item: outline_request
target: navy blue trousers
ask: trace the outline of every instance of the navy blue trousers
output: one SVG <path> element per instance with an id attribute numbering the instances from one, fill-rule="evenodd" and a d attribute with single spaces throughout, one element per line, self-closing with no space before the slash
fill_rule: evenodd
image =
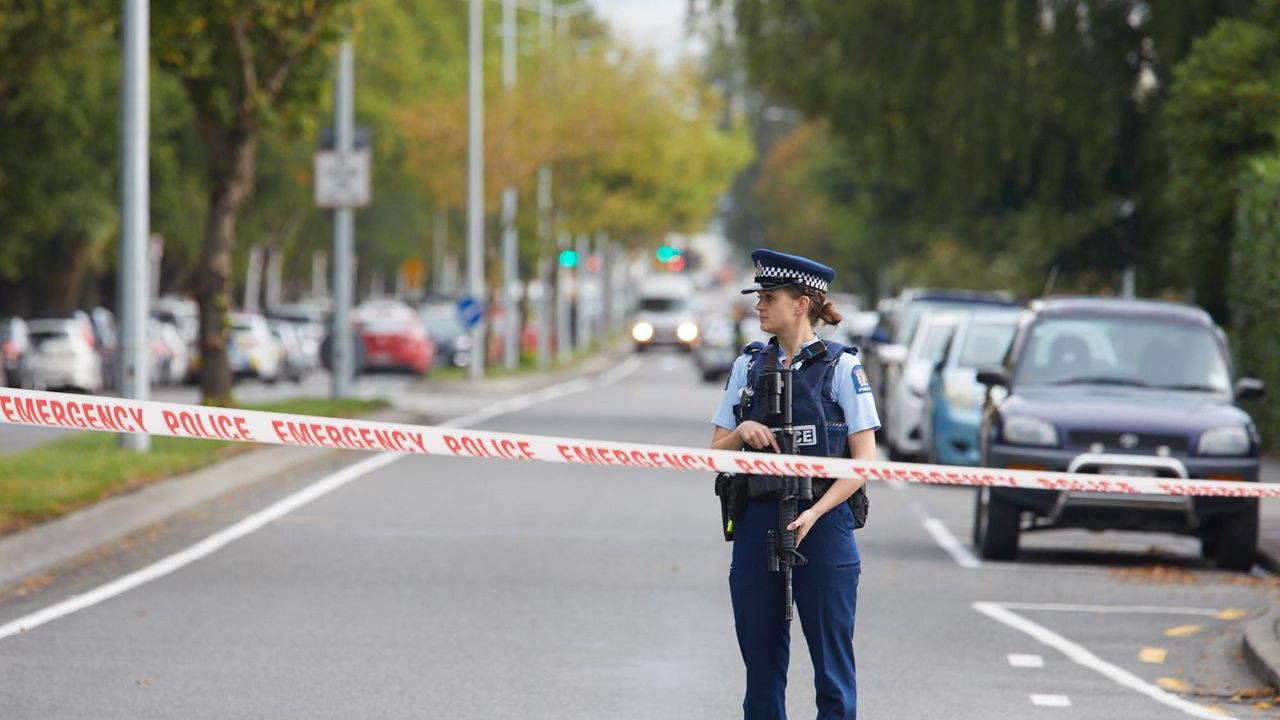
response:
<path id="1" fill-rule="evenodd" d="M 860 558 L 853 534 L 853 515 L 848 505 L 843 503 L 819 518 L 798 548 L 809 562 L 793 570 L 793 594 L 814 669 L 818 720 L 856 720 L 856 677 L 853 640 Z M 785 720 L 785 692 L 790 654 L 790 629 L 784 615 L 784 573 L 766 571 L 766 532 L 777 527 L 778 509 L 776 501 L 751 501 L 742 522 L 735 524 L 732 560 L 729 577 L 737 637 L 746 669 L 746 689 L 743 706 L 745 720 Z"/>

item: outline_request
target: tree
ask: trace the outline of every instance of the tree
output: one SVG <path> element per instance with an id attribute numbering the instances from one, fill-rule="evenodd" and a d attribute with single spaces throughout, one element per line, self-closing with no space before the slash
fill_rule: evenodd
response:
<path id="1" fill-rule="evenodd" d="M 1008 259 L 1017 265 L 1026 291 L 1035 291 L 1050 267 L 1058 267 L 1069 284 L 1084 287 L 1111 282 L 1111 273 L 1136 262 L 1157 272 L 1143 277 L 1150 291 L 1164 288 L 1172 274 L 1157 261 L 1165 252 L 1162 196 L 1167 180 L 1167 157 L 1156 131 L 1171 69 L 1186 53 L 1192 38 L 1204 33 L 1219 16 L 1242 11 L 1249 3 L 1213 0 L 1153 5 L 1142 0 L 1103 2 L 901 2 L 897 0 L 710 0 L 714 11 L 733 6 L 735 27 L 752 82 L 763 91 L 814 118 L 826 119 L 856 172 L 841 203 L 868 207 L 869 226 L 898 245 L 898 257 L 908 260 L 938 243 L 959 244 L 992 262 Z"/>
<path id="2" fill-rule="evenodd" d="M 1219 298 L 1229 295 L 1234 284 L 1228 281 L 1230 246 L 1239 217 L 1235 210 L 1244 165 L 1253 157 L 1276 147 L 1280 128 L 1280 0 L 1264 0 L 1249 17 L 1223 20 L 1194 45 L 1190 55 L 1176 68 L 1175 79 L 1166 108 L 1164 134 L 1170 156 L 1169 208 L 1174 216 L 1172 254 L 1180 267 L 1187 268 L 1186 280 L 1199 290 L 1202 297 Z"/>
<path id="3" fill-rule="evenodd" d="M 227 354 L 232 265 L 238 211 L 253 192 L 259 135 L 264 128 L 298 121 L 298 117 L 314 110 L 332 75 L 331 49 L 350 19 L 350 0 L 331 1 L 252 0 L 234 3 L 229 0 L 194 0 L 180 3 L 163 3 L 154 10 L 152 36 L 157 60 L 182 81 L 193 108 L 200 135 L 207 150 L 206 167 L 208 206 L 200 255 L 192 283 L 200 306 L 201 386 L 205 402 L 220 405 L 230 403 L 230 375 Z"/>

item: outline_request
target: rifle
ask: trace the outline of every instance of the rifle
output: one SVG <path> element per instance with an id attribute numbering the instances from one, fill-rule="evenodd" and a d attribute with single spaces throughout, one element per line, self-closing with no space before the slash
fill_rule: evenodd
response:
<path id="1" fill-rule="evenodd" d="M 806 558 L 797 551 L 797 532 L 787 528 L 798 517 L 797 504 L 799 500 L 809 501 L 813 499 L 812 477 L 783 476 L 779 499 L 779 529 L 769 531 L 766 539 L 768 572 L 783 572 L 785 580 L 785 617 L 788 622 L 792 620 L 794 612 L 792 581 L 793 568 L 807 563 Z M 798 454 L 792 411 L 793 370 L 788 366 L 763 376 L 763 388 L 767 415 L 781 417 L 781 429 L 777 432 L 780 452 L 784 454 Z"/>

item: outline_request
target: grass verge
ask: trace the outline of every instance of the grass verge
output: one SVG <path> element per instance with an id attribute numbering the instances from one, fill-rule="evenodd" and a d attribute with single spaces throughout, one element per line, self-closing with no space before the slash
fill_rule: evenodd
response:
<path id="1" fill-rule="evenodd" d="M 26 451 L 0 456 L 0 536 L 54 518 L 109 497 L 172 476 L 196 470 L 233 455 L 255 449 L 256 444 L 153 436 L 149 453 L 138 454 L 119 448 L 116 434 L 101 432 L 84 432 Z M 383 407 L 385 403 L 379 400 L 302 398 L 280 402 L 246 405 L 244 409 L 335 417 L 351 417 Z"/>

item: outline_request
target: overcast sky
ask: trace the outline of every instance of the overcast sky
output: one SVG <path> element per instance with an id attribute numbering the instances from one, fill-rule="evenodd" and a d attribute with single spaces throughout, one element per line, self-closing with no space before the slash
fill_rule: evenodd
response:
<path id="1" fill-rule="evenodd" d="M 687 0 L 591 0 L 598 13 L 606 19 L 624 40 L 641 47 L 648 47 L 657 51 L 664 61 L 670 62 L 687 53 L 691 45 L 684 39 L 684 24 Z"/>

